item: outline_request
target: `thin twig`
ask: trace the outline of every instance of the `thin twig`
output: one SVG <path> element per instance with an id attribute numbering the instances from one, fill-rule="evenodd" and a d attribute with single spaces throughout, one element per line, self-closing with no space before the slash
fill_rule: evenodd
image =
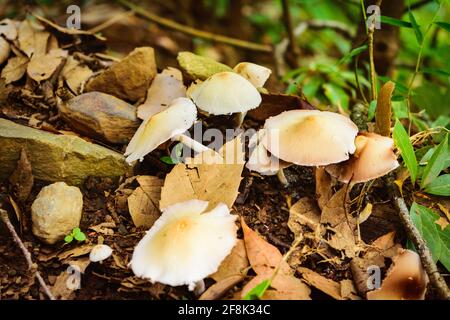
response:
<path id="1" fill-rule="evenodd" d="M 163 17 L 159 16 L 148 11 L 126 0 L 118 0 L 118 2 L 142 16 L 151 21 L 160 25 L 192 36 L 226 44 L 245 49 L 255 51 L 271 53 L 273 48 L 269 45 L 260 44 L 246 41 L 225 36 L 221 35 L 214 34 L 206 31 L 200 30 L 184 25 Z"/>
<path id="2" fill-rule="evenodd" d="M 450 300 L 450 291 L 443 277 L 439 272 L 430 252 L 424 240 L 410 218 L 409 211 L 403 198 L 399 196 L 394 196 L 394 201 L 398 211 L 398 215 L 407 233 L 409 238 L 413 243 L 421 259 L 421 261 L 429 278 L 431 283 L 441 299 Z"/>
<path id="3" fill-rule="evenodd" d="M 6 211 L 0 208 L 0 217 L 12 235 L 14 240 L 21 250 L 27 262 L 29 270 L 34 270 L 35 276 L 38 280 L 42 288 L 47 296 L 50 300 L 55 300 L 55 298 L 46 284 L 44 280 L 37 269 L 36 265 L 33 263 L 30 252 L 27 249 L 21 240 L 16 231 L 10 220 Z"/>
<path id="4" fill-rule="evenodd" d="M 296 64 L 298 64 L 297 59 L 299 57 L 300 53 L 298 46 L 296 44 L 296 38 L 294 34 L 292 23 L 292 22 L 288 0 L 281 0 L 282 4 L 283 20 L 284 26 L 286 30 L 288 37 L 288 48 L 291 53 Z"/>
<path id="5" fill-rule="evenodd" d="M 121 20 L 133 15 L 134 15 L 134 11 L 126 11 L 128 12 L 123 12 L 114 16 L 110 19 L 109 19 L 102 23 L 88 30 L 88 31 L 92 33 L 96 33 L 100 32 L 105 29 L 113 25 Z"/>

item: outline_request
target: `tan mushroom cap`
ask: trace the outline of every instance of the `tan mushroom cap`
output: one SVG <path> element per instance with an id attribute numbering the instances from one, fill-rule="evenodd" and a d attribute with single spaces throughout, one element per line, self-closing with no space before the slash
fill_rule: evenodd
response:
<path id="1" fill-rule="evenodd" d="M 243 112 L 258 107 L 262 100 L 260 93 L 257 90 L 248 80 L 234 72 L 221 72 L 213 75 L 203 82 L 199 84 L 195 84 L 195 86 L 187 92 L 198 108 L 212 115 L 222 115 Z"/>
<path id="2" fill-rule="evenodd" d="M 144 121 L 140 126 L 134 135 L 126 149 L 125 156 L 127 156 L 126 161 L 130 163 L 136 160 L 143 160 L 144 156 L 154 150 L 161 144 L 175 136 L 184 132 L 190 128 L 196 120 L 197 114 L 197 109 L 190 99 L 186 98 L 178 98 L 173 100 L 169 107 Z"/>
<path id="3" fill-rule="evenodd" d="M 427 275 L 422 266 L 420 258 L 416 252 L 409 250 L 400 249 L 398 255 L 393 260 L 393 264 L 389 269 L 385 278 L 380 288 L 367 293 L 367 300 L 424 300 L 429 280 Z"/>
<path id="4" fill-rule="evenodd" d="M 355 150 L 354 140 L 357 134 L 358 130 L 357 126 L 348 118 L 342 115 L 331 112 L 315 110 L 290 110 L 273 117 L 267 119 L 264 127 L 268 131 L 262 141 L 266 149 L 279 159 L 299 165 L 310 166 L 318 166 L 341 162 L 347 160 Z"/>
<path id="5" fill-rule="evenodd" d="M 270 76 L 272 71 L 270 69 L 260 65 L 248 62 L 241 62 L 234 67 L 233 70 L 248 80 L 257 88 L 263 87 L 265 83 Z"/>
<path id="6" fill-rule="evenodd" d="M 352 182 L 354 183 L 365 182 L 385 175 L 399 166 L 397 159 L 393 150 L 394 146 L 394 142 L 391 138 L 382 136 L 374 133 L 361 133 L 355 138 L 356 151 L 352 158 L 344 163 L 331 165 L 326 167 L 326 170 L 340 181 L 346 183 Z"/>
<path id="7" fill-rule="evenodd" d="M 229 208 L 222 202 L 209 212 L 205 212 L 208 206 L 209 202 L 193 199 L 166 207 L 160 217 L 135 248 L 130 265 L 136 276 L 148 279 L 153 282 L 158 282 L 172 286 L 189 285 L 192 290 L 196 283 L 216 271 L 221 263 L 231 251 L 237 241 L 237 228 L 235 224 L 236 215 L 230 215 Z"/>
<path id="8" fill-rule="evenodd" d="M 261 142 L 261 140 L 265 134 L 265 129 L 261 129 L 255 134 L 251 138 L 249 142 L 249 147 L 251 151 L 249 158 L 245 166 L 251 171 L 259 172 L 262 175 L 275 175 L 281 169 L 283 169 L 291 165 L 291 164 L 279 159 L 275 157 L 269 153 Z"/>

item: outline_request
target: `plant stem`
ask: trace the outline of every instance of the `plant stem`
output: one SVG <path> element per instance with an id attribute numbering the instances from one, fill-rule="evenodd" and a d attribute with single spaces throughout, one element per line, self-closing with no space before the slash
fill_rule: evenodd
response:
<path id="1" fill-rule="evenodd" d="M 118 0 L 118 2 L 142 16 L 153 22 L 163 26 L 192 36 L 197 37 L 238 47 L 249 50 L 263 52 L 272 53 L 272 47 L 269 45 L 260 44 L 246 41 L 225 36 L 221 35 L 214 34 L 209 32 L 196 29 L 157 15 L 146 10 L 126 0 Z"/>
<path id="2" fill-rule="evenodd" d="M 294 35 L 291 16 L 290 11 L 289 3 L 288 0 L 281 0 L 282 4 L 283 17 L 283 21 L 288 37 L 288 42 L 289 40 L 288 47 L 289 51 L 292 53 L 293 59 L 297 64 L 298 66 L 297 57 L 298 59 L 300 53 L 298 48 L 296 45 L 295 35 Z"/>

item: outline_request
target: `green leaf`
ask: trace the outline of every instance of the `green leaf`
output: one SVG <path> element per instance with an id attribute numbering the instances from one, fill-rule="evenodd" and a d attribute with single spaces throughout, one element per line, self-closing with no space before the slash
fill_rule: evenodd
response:
<path id="1" fill-rule="evenodd" d="M 404 119 L 408 118 L 408 107 L 405 99 L 400 101 L 391 101 L 392 108 L 394 116 L 399 119 Z"/>
<path id="2" fill-rule="evenodd" d="M 411 207 L 410 212 L 410 216 L 412 221 L 424 239 L 428 247 L 435 262 L 440 261 L 449 272 L 450 270 L 450 224 L 444 230 L 436 222 L 440 217 L 437 213 L 430 209 L 414 202 Z"/>
<path id="3" fill-rule="evenodd" d="M 175 153 L 178 158 L 181 157 L 183 149 L 183 145 L 182 143 L 178 143 L 174 148 L 175 149 Z"/>
<path id="4" fill-rule="evenodd" d="M 420 70 L 422 73 L 429 74 L 433 75 L 446 77 L 450 77 L 450 72 L 447 71 L 442 69 L 434 68 L 421 68 Z"/>
<path id="5" fill-rule="evenodd" d="M 331 83 L 325 83 L 327 84 L 323 84 L 324 93 L 325 95 L 331 103 L 333 105 L 337 106 L 341 106 L 344 110 L 348 110 L 349 102 L 349 97 L 345 91 L 340 87 Z"/>
<path id="6" fill-rule="evenodd" d="M 368 110 L 368 116 L 367 120 L 370 121 L 374 120 L 376 108 L 377 102 L 377 100 L 372 100 L 369 105 Z"/>
<path id="7" fill-rule="evenodd" d="M 410 10 L 409 12 L 409 19 L 411 23 L 414 30 L 417 41 L 419 45 L 422 44 L 423 40 L 423 35 L 419 26 L 412 12 Z"/>
<path id="8" fill-rule="evenodd" d="M 266 279 L 253 288 L 245 295 L 244 300 L 260 300 L 266 291 L 270 286 L 270 280 L 268 279 Z"/>
<path id="9" fill-rule="evenodd" d="M 427 186 L 430 182 L 437 178 L 440 173 L 445 167 L 448 157 L 450 156 L 448 148 L 448 133 L 444 139 L 438 146 L 428 162 L 427 166 L 425 167 L 423 175 L 420 186 L 423 188 Z"/>
<path id="10" fill-rule="evenodd" d="M 397 120 L 393 131 L 393 136 L 395 144 L 399 149 L 401 153 L 402 158 L 411 176 L 411 180 L 414 185 L 417 175 L 417 169 L 418 165 L 416 157 L 414 151 L 414 149 L 410 141 L 409 136 L 399 120 Z"/>
<path id="11" fill-rule="evenodd" d="M 86 236 L 83 232 L 79 231 L 81 232 L 74 234 L 74 237 L 77 241 L 82 242 L 80 241 L 84 241 L 86 240 Z"/>
<path id="12" fill-rule="evenodd" d="M 161 161 L 167 164 L 174 165 L 172 164 L 176 164 L 170 156 L 164 156 L 160 158 Z"/>
<path id="13" fill-rule="evenodd" d="M 435 24 L 447 31 L 450 32 L 450 23 L 439 21 L 441 22 L 435 22 Z"/>
<path id="14" fill-rule="evenodd" d="M 339 64 L 345 63 L 347 61 L 351 58 L 367 50 L 368 49 L 368 45 L 363 45 L 359 47 L 353 49 L 341 58 L 338 63 Z"/>
<path id="15" fill-rule="evenodd" d="M 430 194 L 444 196 L 450 196 L 450 174 L 445 174 L 438 177 L 425 186 L 425 187 L 424 191 Z"/>
<path id="16" fill-rule="evenodd" d="M 74 235 L 80 233 L 81 233 L 81 229 L 78 227 L 74 228 L 72 231 L 72 235 Z"/>
<path id="17" fill-rule="evenodd" d="M 73 236 L 71 235 L 67 235 L 64 239 L 65 242 L 69 244 L 70 243 L 73 241 Z"/>
<path id="18" fill-rule="evenodd" d="M 381 15 L 380 17 L 380 21 L 385 24 L 388 24 L 394 26 L 408 28 L 413 28 L 412 24 L 409 22 L 386 16 Z"/>

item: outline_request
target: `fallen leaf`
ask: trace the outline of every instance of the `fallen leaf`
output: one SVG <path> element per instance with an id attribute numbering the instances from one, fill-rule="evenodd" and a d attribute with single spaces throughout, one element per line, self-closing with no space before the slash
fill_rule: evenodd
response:
<path id="1" fill-rule="evenodd" d="M 111 221 L 113 222 L 104 222 L 94 226 L 90 226 L 89 229 L 101 234 L 109 235 L 113 235 L 114 234 L 114 230 L 111 228 L 116 228 L 116 226 L 115 222 Z"/>
<path id="2" fill-rule="evenodd" d="M 95 245 L 89 244 L 82 244 L 84 245 L 79 245 L 71 249 L 61 252 L 56 255 L 60 261 L 63 261 L 69 258 L 73 258 L 85 255 L 90 253 L 90 252 L 94 246 Z"/>
<path id="3" fill-rule="evenodd" d="M 129 211 L 133 221 L 136 227 L 141 227 L 150 228 L 153 224 L 160 216 L 160 212 L 158 208 L 158 203 L 160 199 L 161 195 L 162 180 L 156 177 L 150 176 L 138 176 L 136 181 L 140 184 L 127 199 Z"/>
<path id="4" fill-rule="evenodd" d="M 4 63 L 8 58 L 11 52 L 9 43 L 2 37 L 0 35 L 0 65 Z"/>
<path id="5" fill-rule="evenodd" d="M 320 212 L 315 201 L 310 198 L 305 197 L 301 199 L 293 205 L 290 209 L 288 224 L 289 229 L 297 236 L 301 233 L 303 233 L 303 229 L 302 226 L 308 226 L 311 230 L 315 230 L 319 227 L 320 223 Z"/>
<path id="6" fill-rule="evenodd" d="M 73 292 L 81 287 L 81 277 L 90 263 L 89 257 L 66 261 L 66 264 L 70 266 L 65 270 L 60 273 L 56 280 L 54 284 L 50 289 L 53 294 L 57 299 L 62 300 L 68 300 L 71 296 Z"/>
<path id="7" fill-rule="evenodd" d="M 324 167 L 317 167 L 315 170 L 316 194 L 318 205 L 321 210 L 331 198 L 333 194 L 333 190 L 332 187 L 334 186 L 332 177 L 326 171 Z"/>
<path id="8" fill-rule="evenodd" d="M 262 300 L 310 300 L 310 288 L 301 280 L 291 275 L 284 274 L 279 272 L 272 280 L 269 288 L 262 297 Z M 273 273 L 266 269 L 266 272 L 257 275 L 243 287 L 241 294 L 241 298 L 244 298 L 248 292 L 260 283 L 265 280 L 271 279 Z M 271 288 L 276 289 L 274 290 L 269 289 Z"/>
<path id="9" fill-rule="evenodd" d="M 29 20 L 25 20 L 20 23 L 18 31 L 18 40 L 20 49 L 30 58 L 34 55 L 35 56 L 45 55 L 47 52 L 47 45 L 50 33 L 40 30 L 38 26 L 34 25 Z"/>
<path id="10" fill-rule="evenodd" d="M 67 56 L 67 51 L 59 49 L 51 49 L 48 54 L 40 55 L 33 55 L 27 67 L 27 73 L 29 77 L 38 82 L 45 80 L 51 77 L 61 64 Z"/>
<path id="11" fill-rule="evenodd" d="M 337 300 L 343 300 L 343 297 L 341 295 L 341 284 L 337 282 L 327 278 L 321 275 L 314 271 L 307 268 L 300 267 L 296 269 L 302 276 L 308 284 L 313 286 L 328 295 Z"/>
<path id="12" fill-rule="evenodd" d="M 77 94 L 81 93 L 81 89 L 90 77 L 92 76 L 93 72 L 89 67 L 85 65 L 81 65 L 73 56 L 69 56 L 67 59 L 62 71 L 61 70 L 61 74 L 67 85 L 73 93 Z"/>
<path id="13" fill-rule="evenodd" d="M 239 191 L 239 186 L 242 178 L 241 175 L 244 165 L 242 151 L 242 142 L 240 137 L 237 138 L 225 144 L 219 152 L 222 156 L 219 163 L 213 163 L 209 164 L 203 162 L 199 164 L 177 164 L 166 177 L 161 192 L 160 210 L 161 210 L 173 204 L 193 199 L 208 201 L 209 203 L 208 209 L 212 209 L 219 203 L 224 203 L 231 209 Z M 205 155 L 200 153 L 199 158 Z M 235 149 L 234 153 L 230 152 Z M 211 153 L 207 151 L 205 153 Z M 226 161 L 221 160 L 226 159 Z"/>
<path id="14" fill-rule="evenodd" d="M 1 77 L 5 79 L 5 84 L 8 84 L 18 80 L 22 78 L 26 71 L 28 62 L 29 61 L 27 57 L 23 56 L 16 56 L 18 57 L 13 57 L 9 59 L 6 65 L 3 69 L 1 73 Z"/>
<path id="15" fill-rule="evenodd" d="M 255 232 L 248 227 L 243 218 L 241 218 L 241 222 L 248 259 L 253 270 L 258 274 L 267 274 L 269 270 L 273 273 L 280 264 L 279 273 L 284 274 L 292 274 L 290 267 L 286 261 L 283 261 L 283 257 L 279 250 L 274 246 L 268 243 Z"/>
<path id="16" fill-rule="evenodd" d="M 199 300 L 215 300 L 220 299 L 230 290 L 239 283 L 246 278 L 242 275 L 233 275 L 226 278 L 224 278 L 219 281 L 208 288 L 199 298 Z"/>
<path id="17" fill-rule="evenodd" d="M 247 256 L 245 245 L 243 240 L 239 239 L 229 255 L 225 258 L 219 267 L 218 271 L 211 275 L 210 278 L 214 279 L 217 282 L 219 282 L 230 277 L 238 275 L 245 275 L 248 267 L 249 263 Z"/>
<path id="18" fill-rule="evenodd" d="M 340 281 L 341 290 L 341 297 L 345 299 L 354 300 L 362 300 L 362 299 L 358 294 L 354 284 L 352 280 L 348 279 L 345 279 Z"/>
<path id="19" fill-rule="evenodd" d="M 29 196 L 33 187 L 34 181 L 31 164 L 28 159 L 26 150 L 24 147 L 21 151 L 20 157 L 18 161 L 15 169 L 9 178 L 14 196 L 16 197 L 16 199 L 22 202 L 26 200 Z"/>
<path id="20" fill-rule="evenodd" d="M 166 109 L 175 98 L 182 97 L 186 97 L 186 87 L 184 86 L 181 71 L 174 68 L 167 68 L 162 71 L 162 73 L 157 74 L 153 80 L 147 92 L 147 96 L 145 102 L 138 107 L 138 112 L 137 114 L 139 118 L 145 120 L 153 115 Z"/>
<path id="21" fill-rule="evenodd" d="M 350 211 L 348 210 L 348 197 L 346 197 L 346 187 L 344 186 L 333 195 L 323 208 L 320 221 L 323 224 L 328 224 L 332 226 L 330 227 L 335 227 L 341 223 L 346 221 L 346 216 Z M 347 202 L 344 208 L 344 201 L 347 201 Z"/>
<path id="22" fill-rule="evenodd" d="M 375 116 L 376 124 L 376 132 L 383 136 L 389 137 L 390 135 L 391 121 L 392 113 L 391 98 L 395 88 L 395 83 L 391 81 L 387 81 L 381 88 L 377 101 L 376 112 Z"/>
<path id="23" fill-rule="evenodd" d="M 19 22 L 14 20 L 8 19 L 4 19 L 0 21 L 0 35 L 2 35 L 7 39 L 11 41 L 15 40 L 17 37 L 18 33 L 17 26 L 21 23 Z"/>
<path id="24" fill-rule="evenodd" d="M 361 224 L 365 222 L 370 216 L 372 212 L 372 207 L 373 207 L 371 203 L 367 203 L 365 207 L 360 213 L 357 220 L 358 224 Z"/>

